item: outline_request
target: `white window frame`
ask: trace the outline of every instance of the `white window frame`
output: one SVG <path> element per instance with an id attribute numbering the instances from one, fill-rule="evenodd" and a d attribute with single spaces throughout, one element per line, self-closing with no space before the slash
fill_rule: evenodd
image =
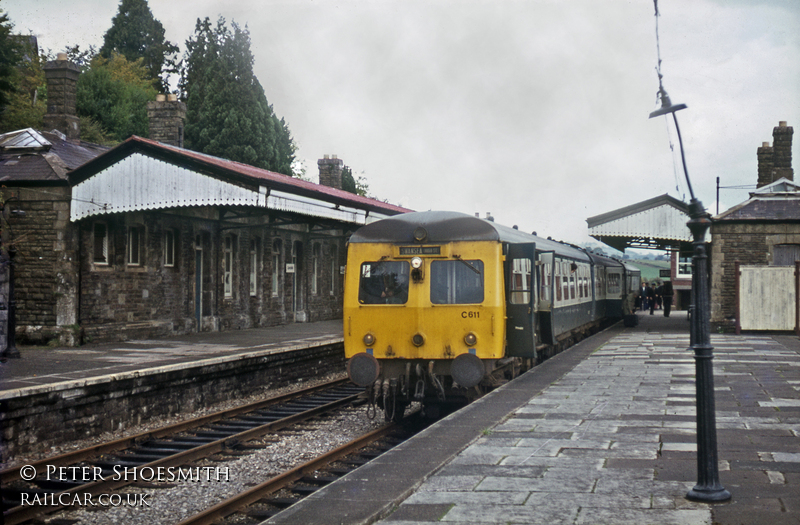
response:
<path id="1" fill-rule="evenodd" d="M 271 293 L 272 297 L 278 297 L 280 292 L 280 281 L 281 257 L 282 243 L 281 239 L 274 239 L 272 246 L 272 274 Z"/>
<path id="2" fill-rule="evenodd" d="M 145 230 L 143 226 L 139 224 L 133 224 L 128 227 L 127 232 L 126 255 L 126 262 L 127 266 L 140 267 L 144 265 L 144 246 Z"/>
<path id="3" fill-rule="evenodd" d="M 681 257 L 679 253 L 677 263 L 677 279 L 691 279 L 693 275 L 693 267 L 692 263 L 693 259 L 693 256 L 683 257 Z M 681 270 L 689 268 L 689 273 L 686 273 Z"/>
<path id="4" fill-rule="evenodd" d="M 258 240 L 254 238 L 250 240 L 250 296 L 252 297 L 257 296 L 258 286 L 257 276 L 258 274 Z"/>
<path id="5" fill-rule="evenodd" d="M 320 263 L 319 265 L 320 254 L 321 248 L 319 243 L 315 243 L 312 248 L 312 270 L 311 293 L 313 295 L 318 295 L 319 287 L 319 271 Z"/>

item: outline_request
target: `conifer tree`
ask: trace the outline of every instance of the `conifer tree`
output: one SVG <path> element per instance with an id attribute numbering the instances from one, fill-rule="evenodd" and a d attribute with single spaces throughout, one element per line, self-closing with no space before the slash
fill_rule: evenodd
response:
<path id="1" fill-rule="evenodd" d="M 99 52 L 104 58 L 110 59 L 114 52 L 122 54 L 130 62 L 142 58 L 151 78 L 157 82 L 157 86 L 165 93 L 168 89 L 168 73 L 177 73 L 176 58 L 179 48 L 165 39 L 165 31 L 162 24 L 153 15 L 146 0 L 121 0 L 117 14 L 112 20 L 112 25 L 104 36 L 104 43 Z"/>
<path id="2" fill-rule="evenodd" d="M 213 27 L 209 19 L 197 20 L 195 34 L 187 41 L 180 87 L 182 96 L 187 105 L 187 117 L 185 137 L 187 147 L 193 150 L 290 175 L 296 149 L 285 121 L 277 118 L 268 102 L 263 88 L 254 74 L 249 32 L 233 22 L 229 29 L 221 16 Z"/>
<path id="3" fill-rule="evenodd" d="M 14 80 L 15 68 L 20 58 L 20 51 L 17 41 L 10 35 L 13 29 L 13 25 L 9 20 L 7 15 L 0 10 L 0 111 L 3 110 L 9 101 L 10 95 L 16 91 Z"/>

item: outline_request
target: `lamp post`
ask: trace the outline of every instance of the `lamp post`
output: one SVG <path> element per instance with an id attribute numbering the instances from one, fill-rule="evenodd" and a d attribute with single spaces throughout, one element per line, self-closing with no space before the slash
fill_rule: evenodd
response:
<path id="1" fill-rule="evenodd" d="M 686 494 L 687 499 L 704 502 L 721 502 L 731 498 L 731 494 L 719 483 L 713 375 L 713 348 L 710 344 L 710 310 L 708 272 L 708 260 L 705 243 L 705 236 L 711 224 L 710 217 L 703 205 L 694 195 L 688 173 L 679 126 L 675 113 L 688 107 L 684 104 L 672 104 L 661 82 L 661 77 L 659 73 L 659 91 L 662 107 L 650 114 L 650 118 L 668 114 L 672 114 L 677 133 L 684 173 L 691 198 L 689 207 L 690 219 L 687 224 L 693 237 L 692 311 L 690 329 L 690 347 L 694 352 L 696 375 L 696 407 L 698 484 Z"/>

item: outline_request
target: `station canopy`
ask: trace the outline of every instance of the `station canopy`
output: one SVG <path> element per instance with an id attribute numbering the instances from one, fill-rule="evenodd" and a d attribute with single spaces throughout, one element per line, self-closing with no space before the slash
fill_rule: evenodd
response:
<path id="1" fill-rule="evenodd" d="M 677 249 L 681 251 L 692 250 L 692 236 L 687 224 L 689 218 L 689 205 L 665 194 L 632 205 L 586 219 L 590 236 L 615 249 L 623 251 L 627 248 L 652 249 Z"/>

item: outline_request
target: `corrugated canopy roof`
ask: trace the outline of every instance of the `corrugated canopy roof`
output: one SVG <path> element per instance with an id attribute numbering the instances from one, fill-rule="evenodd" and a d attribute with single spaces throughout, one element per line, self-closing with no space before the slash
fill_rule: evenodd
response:
<path id="1" fill-rule="evenodd" d="M 71 221 L 99 214 L 182 207 L 215 205 L 250 206 L 279 210 L 361 224 L 377 219 L 411 211 L 405 208 L 333 188 L 247 165 L 133 136 L 122 144 L 82 166 L 68 175 L 73 188 L 73 199 L 71 209 Z"/>
<path id="2" fill-rule="evenodd" d="M 691 246 L 692 236 L 687 224 L 689 217 L 689 205 L 666 194 L 587 219 L 590 236 L 622 252 L 627 248 L 666 249 L 672 247 L 687 249 Z"/>

